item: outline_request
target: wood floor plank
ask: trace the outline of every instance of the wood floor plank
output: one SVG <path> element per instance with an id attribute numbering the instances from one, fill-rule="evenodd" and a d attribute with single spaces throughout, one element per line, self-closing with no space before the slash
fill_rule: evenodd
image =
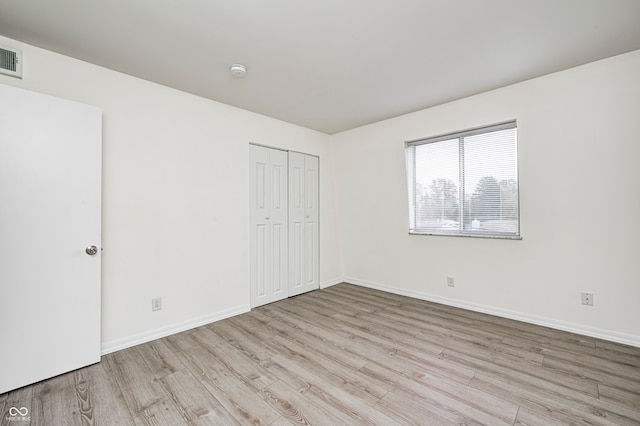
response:
<path id="1" fill-rule="evenodd" d="M 167 375 L 171 374 L 184 368 L 184 366 L 177 358 L 175 354 L 166 344 L 164 340 L 160 339 L 136 346 L 135 348 L 154 376 L 156 378 L 161 378 Z"/>
<path id="2" fill-rule="evenodd" d="M 597 339 L 563 331 L 540 326 L 533 327 L 529 324 L 520 321 L 510 320 L 489 315 L 485 315 L 477 319 L 475 325 L 479 327 L 494 328 L 497 333 L 503 335 L 503 341 L 513 338 L 516 339 L 523 339 L 532 343 L 542 344 L 546 347 L 564 349 L 571 348 L 590 349 L 595 348 Z"/>
<path id="3" fill-rule="evenodd" d="M 347 340 L 343 340 L 335 334 L 335 326 L 328 328 L 313 320 L 313 313 L 310 318 L 305 315 L 306 310 L 287 305 L 284 309 L 281 304 L 268 308 L 256 313 L 256 315 L 260 315 L 263 321 L 269 321 L 272 326 L 277 329 L 279 335 L 304 334 L 320 341 L 330 341 L 334 346 L 343 347 L 349 343 Z"/>
<path id="4" fill-rule="evenodd" d="M 513 354 L 513 352 L 496 348 L 494 346 L 481 343 L 471 340 L 463 340 L 452 338 L 447 338 L 434 332 L 435 333 L 422 333 L 418 336 L 416 336 L 416 340 L 423 340 L 433 344 L 440 343 L 444 348 L 443 352 L 452 351 L 464 354 L 470 354 L 475 358 L 484 360 L 488 362 L 495 362 L 506 365 L 516 366 L 521 369 L 534 368 L 542 366 L 543 359 L 537 360 L 530 357 L 522 357 L 520 353 Z"/>
<path id="5" fill-rule="evenodd" d="M 188 330 L 184 332 L 171 335 L 167 336 L 163 339 L 166 345 L 175 353 L 177 353 L 187 349 L 197 344 L 192 334 L 198 329 L 194 330 Z"/>
<path id="6" fill-rule="evenodd" d="M 280 337 L 279 340 L 274 340 L 272 344 L 279 345 L 283 350 L 283 354 L 272 357 L 273 362 L 280 361 L 280 365 L 286 365 L 286 369 L 290 372 L 298 371 L 302 368 L 317 377 L 338 387 L 350 395 L 363 401 L 370 405 L 374 405 L 383 396 L 388 392 L 388 388 L 369 381 L 355 374 L 356 370 L 351 369 L 330 359 L 318 358 L 314 352 L 295 342 L 288 341 Z M 307 376 L 304 374 L 297 374 L 300 379 Z"/>
<path id="7" fill-rule="evenodd" d="M 567 392 L 574 391 L 594 396 L 598 395 L 597 382 L 589 379 L 561 372 L 553 371 L 540 366 L 525 365 L 515 360 L 496 357 L 491 358 L 462 350 L 454 350 L 448 349 L 440 356 L 444 359 L 459 365 L 489 374 L 496 377 L 520 383 L 523 386 L 545 388 L 556 386 L 563 388 Z"/>
<path id="8" fill-rule="evenodd" d="M 385 417 L 377 417 L 372 407 L 379 399 L 379 397 L 387 394 L 385 390 L 374 395 L 365 389 L 355 391 L 353 386 L 336 387 L 332 384 L 332 379 L 323 368 L 311 368 L 302 360 L 298 363 L 292 359 L 279 355 L 263 363 L 266 367 L 275 372 L 288 384 L 299 393 L 307 397 L 313 404 L 331 412 L 341 420 L 338 424 L 385 424 L 390 421 L 394 425 L 396 420 L 391 420 Z M 332 403 L 337 395 L 342 402 L 337 406 Z M 374 419 L 364 413 L 373 412 Z M 364 378 L 360 381 L 365 384 Z M 355 374 L 353 380 L 357 380 Z M 355 382 L 349 382 L 350 386 Z"/>
<path id="9" fill-rule="evenodd" d="M 282 304 L 271 306 L 263 312 L 267 315 L 276 318 L 293 328 L 298 329 L 302 332 L 311 336 L 319 341 L 329 342 L 334 345 L 342 348 L 349 343 L 347 340 L 341 340 L 335 333 L 337 327 L 334 321 L 329 322 L 322 316 L 317 314 L 304 304 L 293 304 Z M 297 322 L 292 323 L 292 319 Z"/>
<path id="10" fill-rule="evenodd" d="M 339 334 L 346 331 L 351 337 L 360 336 L 369 340 L 373 339 L 377 340 L 382 344 L 392 345 L 393 347 L 405 345 L 404 350 L 409 353 L 412 349 L 416 349 L 420 352 L 427 352 L 436 355 L 442 352 L 443 348 L 440 342 L 432 341 L 433 344 L 423 344 L 418 347 L 413 345 L 416 341 L 415 336 L 399 334 L 391 328 L 376 324 L 362 318 L 340 314 L 334 316 L 342 325 Z"/>
<path id="11" fill-rule="evenodd" d="M 401 314 L 393 312 L 385 311 L 373 316 L 362 315 L 358 317 L 372 323 L 381 325 L 390 323 L 395 324 L 398 330 L 404 328 L 413 326 L 413 329 L 417 331 L 413 336 L 413 340 L 418 339 L 426 335 L 431 336 L 438 336 L 439 341 L 446 342 L 462 342 L 469 343 L 479 348 L 493 352 L 499 352 L 531 361 L 537 363 L 542 363 L 544 355 L 507 345 L 502 344 L 500 336 L 483 330 L 471 330 L 467 329 L 462 331 L 453 329 L 449 327 L 444 327 L 434 324 L 421 323 L 405 318 Z M 429 339 L 426 341 L 433 341 L 433 339 Z M 443 346 L 447 346 L 444 342 Z"/>
<path id="12" fill-rule="evenodd" d="M 44 395 L 50 393 L 56 392 L 68 387 L 74 386 L 75 382 L 74 376 L 69 374 L 63 374 L 38 383 L 33 385 L 33 397 L 36 398 Z"/>
<path id="13" fill-rule="evenodd" d="M 288 420 L 284 417 L 279 417 L 278 419 L 273 422 L 272 422 L 270 426 L 290 426 L 295 423 Z"/>
<path id="14" fill-rule="evenodd" d="M 341 312 L 353 312 L 372 313 L 380 309 L 376 306 L 372 306 L 360 303 L 351 303 L 351 300 L 344 300 L 346 298 L 336 297 L 323 291 L 317 296 L 317 303 L 324 303 L 327 308 Z"/>
<path id="15" fill-rule="evenodd" d="M 385 298 L 382 300 L 376 296 L 376 291 L 370 292 L 368 289 L 356 286 L 346 285 L 339 288 L 331 287 L 327 288 L 325 294 L 333 296 L 335 295 L 334 291 L 338 290 L 340 295 L 340 299 L 347 303 L 352 304 L 375 307 L 376 309 L 380 309 L 390 305 L 399 304 L 392 298 Z"/>
<path id="16" fill-rule="evenodd" d="M 390 297 L 380 297 L 380 294 L 376 292 L 362 291 L 355 287 L 349 287 L 341 288 L 340 297 L 343 301 L 351 305 L 367 306 L 377 310 L 375 311 L 386 309 L 392 307 L 401 307 L 402 302 Z"/>
<path id="17" fill-rule="evenodd" d="M 46 424 L 51 419 L 60 419 L 60 424 L 72 426 L 93 425 L 94 421 L 92 413 L 87 418 L 87 412 L 83 413 L 78 405 L 76 397 L 76 391 L 73 386 L 70 386 L 56 391 L 47 393 L 35 400 L 40 407 L 31 413 L 32 423 L 39 424 Z"/>
<path id="18" fill-rule="evenodd" d="M 332 410 L 327 411 L 316 405 L 304 396 L 290 388 L 285 382 L 278 381 L 265 388 L 260 392 L 266 401 L 284 417 L 288 420 L 288 424 L 299 425 L 336 425 L 345 424 L 343 421 L 334 415 Z M 272 424 L 282 423 L 278 421 Z"/>
<path id="19" fill-rule="evenodd" d="M 307 369 L 289 361 L 286 368 L 291 370 L 298 376 L 307 381 L 311 385 L 303 389 L 301 393 L 314 402 L 315 404 L 328 410 L 347 424 L 358 424 L 391 425 L 399 424 L 396 420 L 390 417 L 385 414 L 372 409 L 372 405 L 348 392 L 348 388 L 337 387 L 320 375 L 307 371 Z"/>
<path id="20" fill-rule="evenodd" d="M 421 371 L 412 370 L 410 366 L 401 367 L 398 363 L 391 365 L 385 363 L 371 362 L 359 371 L 363 374 L 378 377 L 386 377 L 386 381 L 395 381 L 396 385 L 394 390 L 396 394 L 401 393 L 413 395 L 422 398 L 435 407 L 448 407 L 445 411 L 441 412 L 439 408 L 432 410 L 442 417 L 449 417 L 452 411 L 463 417 L 469 416 L 473 418 L 486 420 L 492 418 L 498 421 L 511 424 L 515 418 L 518 406 L 499 397 L 465 386 L 461 386 L 456 382 L 442 376 L 425 374 Z"/>
<path id="21" fill-rule="evenodd" d="M 144 409 L 133 418 L 135 426 L 188 426 L 190 424 L 187 418 L 183 417 L 184 414 L 182 409 L 171 399 L 167 399 Z"/>
<path id="22" fill-rule="evenodd" d="M 502 401 L 494 405 L 489 405 L 482 408 L 473 405 L 473 400 L 465 401 L 463 395 L 452 395 L 433 388 L 420 385 L 408 379 L 402 378 L 403 384 L 388 394 L 381 400 L 380 404 L 392 403 L 402 406 L 399 401 L 411 401 L 417 404 L 411 408 L 419 412 L 425 410 L 453 424 L 462 424 L 467 425 L 474 424 L 511 425 L 515 419 L 518 406 Z M 367 367 L 378 368 L 379 372 L 384 371 L 382 367 L 373 365 Z M 495 402 L 499 398 L 493 398 Z M 492 409 L 493 413 L 487 412 Z"/>
<path id="23" fill-rule="evenodd" d="M 283 327 L 281 333 L 264 343 L 271 347 L 274 352 L 278 352 L 279 348 L 269 344 L 270 342 L 283 339 L 294 342 L 313 351 L 314 356 L 318 356 L 325 360 L 330 360 L 345 367 L 354 371 L 364 365 L 366 361 L 357 357 L 349 355 L 345 350 L 344 346 L 352 343 L 348 340 L 341 340 L 337 334 L 335 339 L 322 337 L 312 332 L 308 333 L 300 330 L 293 330 Z"/>
<path id="24" fill-rule="evenodd" d="M 331 327 L 333 322 L 332 316 L 339 313 L 349 312 L 354 313 L 370 313 L 376 311 L 371 309 L 363 309 L 357 306 L 352 306 L 351 309 L 347 309 L 348 304 L 339 299 L 335 299 L 325 294 L 325 291 L 321 291 L 318 296 L 311 300 L 307 299 L 298 300 L 294 297 L 294 302 L 300 306 L 304 306 L 311 311 L 326 318 L 323 322 L 324 326 Z"/>
<path id="25" fill-rule="evenodd" d="M 189 370 L 183 369 L 162 378 L 161 380 L 167 388 L 171 399 L 180 410 L 184 418 L 186 418 L 189 424 L 198 425 L 238 425 L 240 424 L 206 388 L 201 381 L 195 378 Z"/>
<path id="26" fill-rule="evenodd" d="M 218 335 L 222 336 L 235 348 L 258 361 L 266 359 L 274 354 L 262 343 L 278 333 L 268 325 L 256 319 L 252 316 L 248 316 L 244 321 L 239 321 L 234 318 L 212 324 L 212 329 L 214 329 Z"/>
<path id="27" fill-rule="evenodd" d="M 183 352 L 180 356 L 189 369 L 203 384 L 211 395 L 216 398 L 225 409 L 239 422 L 243 424 L 262 425 L 267 425 L 281 416 L 259 396 L 259 392 L 253 387 L 253 383 L 249 384 L 249 380 L 237 375 L 235 371 L 231 370 L 223 363 L 202 347 L 193 347 Z"/>
<path id="28" fill-rule="evenodd" d="M 84 397 L 91 409 L 93 418 L 96 424 L 104 424 L 107 418 L 112 425 L 132 425 L 134 422 L 120 388 L 116 382 L 114 376 L 110 370 L 107 363 L 98 363 L 83 369 L 78 370 L 73 374 L 76 384 L 81 384 L 80 389 L 86 386 L 86 391 L 89 395 Z"/>
<path id="29" fill-rule="evenodd" d="M 579 365 L 590 370 L 596 370 L 600 375 L 605 374 L 615 382 L 620 378 L 625 378 L 635 382 L 640 382 L 640 368 L 634 365 L 629 365 L 625 363 L 610 359 L 605 359 L 601 357 L 585 353 L 577 353 L 557 350 L 552 352 L 551 351 L 544 353 L 544 360 L 548 361 L 552 359 L 558 360 L 559 363 L 563 361 Z"/>
<path id="30" fill-rule="evenodd" d="M 417 335 L 421 333 L 428 333 L 434 330 L 444 335 L 450 335 L 454 336 L 457 334 L 461 335 L 466 339 L 472 337 L 479 341 L 485 340 L 489 342 L 501 342 L 503 339 L 503 335 L 487 328 L 476 326 L 477 321 L 470 322 L 462 321 L 458 321 L 453 315 L 447 314 L 440 316 L 435 312 L 429 311 L 414 312 L 403 309 L 395 311 L 386 310 L 380 315 L 390 317 L 386 320 L 397 325 L 408 323 L 417 325 L 419 329 Z"/>
<path id="31" fill-rule="evenodd" d="M 212 349 L 217 347 L 221 344 L 230 342 L 226 338 L 211 327 L 207 326 L 208 327 L 202 327 L 190 334 L 196 345 L 188 347 L 185 351 L 195 347 L 211 348 Z M 176 356 L 183 352 L 182 351 L 180 352 L 176 352 Z"/>
<path id="32" fill-rule="evenodd" d="M 422 425 L 445 426 L 455 424 L 450 420 L 439 416 L 432 408 L 432 406 L 425 401 L 412 395 L 403 393 L 398 393 L 394 391 L 388 394 L 376 404 L 375 408 L 391 417 L 395 418 L 399 423 L 407 425 Z M 466 425 L 480 425 L 479 422 L 470 421 L 466 423 L 460 423 Z"/>
<path id="33" fill-rule="evenodd" d="M 617 387 L 602 384 L 598 384 L 598 389 L 599 395 L 601 399 L 606 399 L 620 403 L 626 406 L 631 406 L 640 407 L 640 393 L 623 390 Z"/>
<path id="34" fill-rule="evenodd" d="M 174 426 L 198 424 L 287 425 L 397 424 L 410 425 L 488 424 L 546 425 L 640 425 L 640 349 L 615 343 L 348 284 L 341 284 L 263 306 L 243 314 L 103 356 L 101 363 L 0 395 L 0 426 L 16 426 L 6 415 L 11 408 L 27 407 L 33 425 L 139 425 Z"/>
<path id="35" fill-rule="evenodd" d="M 561 420 L 548 416 L 546 411 L 542 410 L 535 410 L 528 407 L 520 407 L 516 420 L 514 425 L 519 426 L 567 426 L 567 420 Z"/>
<path id="36" fill-rule="evenodd" d="M 425 361 L 416 363 L 414 359 L 399 357 L 394 353 L 384 354 L 380 352 L 375 353 L 375 348 L 357 343 L 356 343 L 349 348 L 349 352 L 363 356 L 367 354 L 372 354 L 370 363 L 357 371 L 361 372 L 368 368 L 374 363 L 382 365 L 400 375 L 407 377 L 415 377 L 421 380 L 434 380 L 445 379 L 460 385 L 464 385 L 468 384 L 476 372 L 463 366 L 458 366 L 446 361 L 439 364 L 435 361 L 431 362 Z"/>
<path id="37" fill-rule="evenodd" d="M 636 366 L 640 361 L 639 356 L 640 358 L 640 347 L 634 347 L 613 342 L 597 339 L 596 342 L 596 347 L 612 353 L 622 354 L 629 355 L 634 358 L 636 358 Z"/>
<path id="38" fill-rule="evenodd" d="M 278 380 L 278 378 L 274 376 L 267 370 L 258 363 L 254 362 L 255 361 L 229 344 L 221 344 L 213 348 L 206 348 L 210 353 L 224 364 L 228 369 L 232 371 L 238 376 L 247 379 L 247 383 L 251 384 L 257 391 Z"/>
<path id="39" fill-rule="evenodd" d="M 523 387 L 497 378 L 482 374 L 477 374 L 469 386 L 488 392 L 536 412 L 546 413 L 546 416 L 571 424 L 616 425 L 636 425 L 640 417 L 634 416 L 630 417 L 625 413 L 610 412 L 602 407 L 601 403 L 595 398 L 585 402 L 585 398 L 578 399 L 568 398 L 551 391 L 543 391 L 539 389 Z M 639 412 L 636 410 L 630 409 L 630 411 Z"/>
<path id="40" fill-rule="evenodd" d="M 273 330 L 270 326 L 255 318 L 256 308 L 254 310 L 246 314 L 241 315 L 240 318 L 235 317 L 229 318 L 227 320 L 215 322 L 206 326 L 211 330 L 226 341 L 231 342 L 239 339 L 243 340 L 250 339 L 259 343 L 277 334 L 277 330 Z"/>
<path id="41" fill-rule="evenodd" d="M 122 393 L 132 415 L 136 416 L 146 409 L 168 398 L 168 396 L 162 386 L 158 383 L 153 374 L 138 352 L 134 347 L 110 354 L 103 357 L 103 362 L 106 362 Z"/>
<path id="42" fill-rule="evenodd" d="M 94 401 L 93 391 L 90 387 L 86 379 L 86 370 L 79 370 L 74 373 L 75 383 L 74 387 L 80 420 L 83 425 L 96 425 L 95 408 L 96 401 Z"/>
<path id="43" fill-rule="evenodd" d="M 590 366 L 569 360 L 562 359 L 550 356 L 546 356 L 543 365 L 550 370 L 556 371 L 579 377 L 587 378 L 596 382 L 604 384 L 634 393 L 640 393 L 640 380 L 633 377 L 626 377 L 620 374 L 615 370 L 610 372 L 601 370 Z"/>
<path id="44" fill-rule="evenodd" d="M 353 338 L 353 344 L 347 348 L 347 352 L 354 355 L 370 361 L 376 359 L 383 360 L 386 364 L 391 364 L 399 360 L 405 361 L 402 365 L 410 365 L 414 368 L 418 368 L 427 374 L 427 372 L 449 378 L 463 384 L 468 384 L 475 372 L 471 369 L 458 365 L 454 365 L 447 360 L 440 357 L 441 352 L 436 354 L 432 353 L 427 350 L 423 351 L 396 343 L 387 341 L 371 335 L 363 334 L 359 329 L 353 329 L 349 330 L 345 327 L 346 331 L 352 334 Z"/>

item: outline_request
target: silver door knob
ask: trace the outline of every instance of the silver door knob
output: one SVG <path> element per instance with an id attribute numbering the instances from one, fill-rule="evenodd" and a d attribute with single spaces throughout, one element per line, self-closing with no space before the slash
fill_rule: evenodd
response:
<path id="1" fill-rule="evenodd" d="M 266 216 L 265 219 L 268 220 L 271 218 L 268 216 Z"/>
<path id="2" fill-rule="evenodd" d="M 85 252 L 89 255 L 93 255 L 97 254 L 98 250 L 98 249 L 96 246 L 92 245 L 93 246 L 88 246 L 85 250 Z"/>

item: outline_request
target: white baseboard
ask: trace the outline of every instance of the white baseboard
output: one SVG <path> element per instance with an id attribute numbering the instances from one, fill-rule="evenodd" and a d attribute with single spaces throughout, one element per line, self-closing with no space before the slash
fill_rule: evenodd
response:
<path id="1" fill-rule="evenodd" d="M 338 278 L 338 279 L 331 280 L 320 283 L 320 289 L 324 289 L 341 283 L 344 282 L 342 278 Z"/>
<path id="2" fill-rule="evenodd" d="M 180 323 L 171 325 L 148 331 L 124 338 L 109 342 L 103 343 L 101 347 L 101 355 L 104 355 L 167 336 L 224 319 L 250 311 L 250 305 L 243 305 L 235 308 L 203 316 Z M 323 289 L 343 282 L 342 278 L 326 281 L 320 284 L 320 288 Z"/>
<path id="3" fill-rule="evenodd" d="M 380 284 L 351 277 L 344 277 L 344 282 L 391 293 L 464 309 L 538 325 L 582 335 L 632 346 L 636 347 L 640 347 L 640 336 L 630 335 L 602 329 L 589 327 L 542 317 L 502 309 L 484 305 L 475 304 L 453 299 L 417 292 L 401 289 Z"/>
<path id="4" fill-rule="evenodd" d="M 101 349 L 101 354 L 104 355 L 157 339 L 204 325 L 234 316 L 245 313 L 250 311 L 250 305 L 241 305 L 241 306 L 191 319 L 180 323 L 170 325 L 141 333 L 121 339 L 109 342 L 103 343 Z"/>

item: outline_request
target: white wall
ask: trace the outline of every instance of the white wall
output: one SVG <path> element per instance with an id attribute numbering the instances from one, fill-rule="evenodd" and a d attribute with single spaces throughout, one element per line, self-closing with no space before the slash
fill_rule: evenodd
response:
<path id="1" fill-rule="evenodd" d="M 346 281 L 599 336 L 640 346 L 640 228 L 640 142 L 640 51 L 631 53 L 335 135 L 330 136 L 204 99 L 1 37 L 0 43 L 24 49 L 24 79 L 0 75 L 0 84 L 8 84 L 98 106 L 103 109 L 103 350 L 110 351 L 167 333 L 244 311 L 249 308 L 248 183 L 249 141 L 320 155 L 321 286 Z M 518 119 L 522 241 L 443 237 L 409 236 L 404 153 L 404 141 L 512 119 Z M 595 307 L 580 305 L 580 291 L 595 292 Z M 163 297 L 163 311 L 151 312 L 151 297 Z M 446 287 L 447 275 L 455 276 L 456 288 Z"/>
<path id="2" fill-rule="evenodd" d="M 615 340 L 640 346 L 640 165 L 640 51 L 623 55 L 335 135 L 333 145 L 345 280 L 350 282 Z M 518 128 L 522 240 L 510 240 L 408 235 L 408 213 L 404 150 L 405 141 L 506 121 L 517 118 Z M 594 307 L 581 306 L 580 293 L 585 290 L 594 292 Z M 456 288 L 446 287 L 446 276 L 454 276 Z"/>
<path id="3" fill-rule="evenodd" d="M 321 285 L 328 285 L 340 281 L 341 271 L 335 228 L 328 135 L 235 108 L 0 37 L 0 44 L 22 48 L 24 56 L 22 80 L 0 74 L 0 82 L 97 106 L 103 109 L 103 220 L 102 333 L 103 351 L 107 352 L 158 336 L 249 310 L 248 158 L 250 142 L 309 153 L 320 156 Z M 156 312 L 150 310 L 153 297 L 163 297 L 163 310 Z"/>

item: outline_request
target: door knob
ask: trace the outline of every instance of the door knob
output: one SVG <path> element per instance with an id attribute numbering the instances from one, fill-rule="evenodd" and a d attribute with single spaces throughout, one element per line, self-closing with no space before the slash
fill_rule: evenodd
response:
<path id="1" fill-rule="evenodd" d="M 92 245 L 93 246 L 88 246 L 85 250 L 85 252 L 89 255 L 93 255 L 97 254 L 98 250 L 96 246 Z"/>

